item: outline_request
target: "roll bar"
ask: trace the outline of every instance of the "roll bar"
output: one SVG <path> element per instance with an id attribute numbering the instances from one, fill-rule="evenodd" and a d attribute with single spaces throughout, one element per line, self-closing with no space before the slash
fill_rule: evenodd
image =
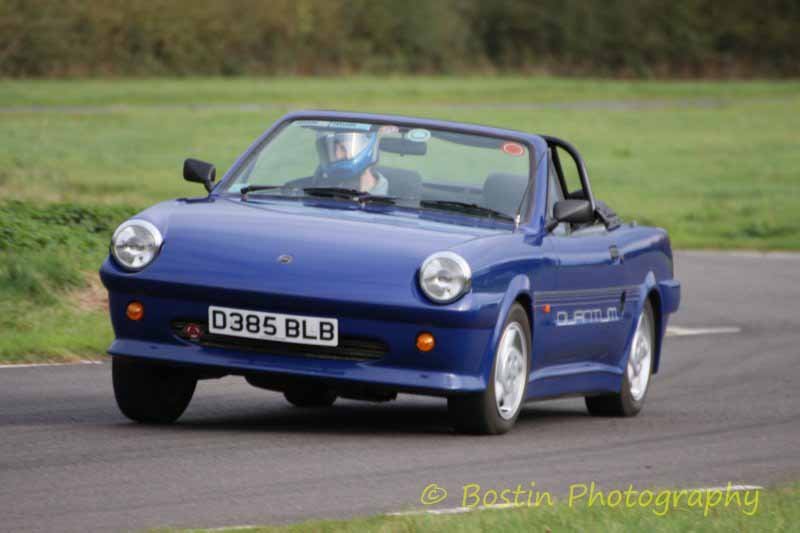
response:
<path id="1" fill-rule="evenodd" d="M 546 141 L 552 152 L 553 162 L 557 169 L 559 178 L 562 182 L 562 186 L 564 191 L 568 190 L 564 181 L 564 176 L 557 150 L 551 150 L 555 147 L 561 148 L 567 152 L 573 159 L 576 165 L 584 194 L 586 199 L 589 200 L 593 212 L 597 211 L 596 203 L 591 188 L 586 168 L 582 158 L 577 150 L 573 145 L 562 139 L 556 137 L 545 135 L 540 135 Z"/>

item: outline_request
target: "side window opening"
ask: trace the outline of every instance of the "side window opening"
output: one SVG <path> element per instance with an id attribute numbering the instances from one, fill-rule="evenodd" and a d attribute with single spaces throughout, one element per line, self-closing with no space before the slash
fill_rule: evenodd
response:
<path id="1" fill-rule="evenodd" d="M 559 147 L 552 147 L 552 159 L 554 168 L 565 199 L 588 199 L 581 180 L 578 162 L 570 153 Z M 572 224 L 566 231 L 570 233 L 577 230 L 591 228 L 598 225 L 605 225 L 599 216 L 593 222 L 577 226 Z"/>
<path id="2" fill-rule="evenodd" d="M 559 201 L 564 199 L 562 188 L 552 157 L 550 157 L 548 163 L 548 190 L 546 212 L 547 219 L 552 219 L 553 215 L 554 205 Z M 567 224 L 561 223 L 553 229 L 552 234 L 557 235 L 564 235 L 569 233 L 569 228 Z"/>
<path id="3" fill-rule="evenodd" d="M 580 199 L 585 198 L 585 195 L 579 173 L 577 164 L 569 153 L 559 148 L 554 148 L 553 153 L 554 162 L 557 170 L 560 170 L 561 184 L 564 190 L 565 198 L 572 199 Z"/>

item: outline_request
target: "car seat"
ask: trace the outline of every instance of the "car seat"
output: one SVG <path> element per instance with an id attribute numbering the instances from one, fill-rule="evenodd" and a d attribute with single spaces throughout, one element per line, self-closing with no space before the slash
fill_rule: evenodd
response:
<path id="1" fill-rule="evenodd" d="M 388 180 L 388 196 L 407 199 L 415 199 L 419 198 L 420 194 L 422 178 L 418 172 L 410 170 L 379 166 L 375 169 Z"/>
<path id="2" fill-rule="evenodd" d="M 528 185 L 529 178 L 527 176 L 505 173 L 493 173 L 488 176 L 484 182 L 483 191 L 484 205 L 491 209 L 510 216 L 516 215 Z"/>

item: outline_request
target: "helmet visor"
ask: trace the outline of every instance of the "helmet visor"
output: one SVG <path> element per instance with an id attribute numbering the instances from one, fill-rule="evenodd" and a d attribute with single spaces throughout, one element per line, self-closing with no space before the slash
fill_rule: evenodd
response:
<path id="1" fill-rule="evenodd" d="M 328 164 L 338 161 L 354 159 L 366 149 L 368 148 L 371 140 L 371 133 L 356 132 L 338 132 L 334 133 L 322 133 L 318 141 L 322 158 L 324 164 Z"/>

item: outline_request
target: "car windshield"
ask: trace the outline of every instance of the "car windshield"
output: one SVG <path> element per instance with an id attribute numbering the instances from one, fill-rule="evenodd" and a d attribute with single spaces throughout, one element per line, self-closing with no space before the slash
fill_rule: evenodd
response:
<path id="1" fill-rule="evenodd" d="M 314 120 L 295 120 L 285 125 L 245 161 L 228 181 L 221 192 L 278 197 L 332 196 L 338 198 L 350 196 L 357 200 L 381 200 L 415 208 L 462 212 L 471 216 L 512 219 L 519 211 L 530 182 L 532 159 L 527 146 L 513 140 L 427 128 L 397 126 L 390 123 L 372 123 Z"/>

